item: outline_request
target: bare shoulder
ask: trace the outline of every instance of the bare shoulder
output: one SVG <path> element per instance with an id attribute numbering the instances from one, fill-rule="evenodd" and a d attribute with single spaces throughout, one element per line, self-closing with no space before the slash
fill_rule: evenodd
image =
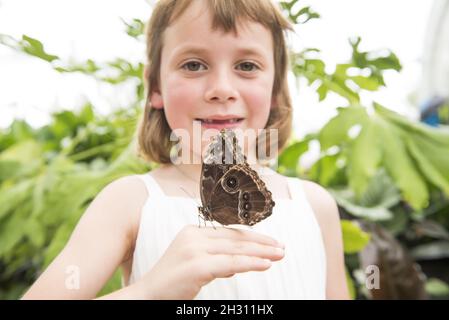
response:
<path id="1" fill-rule="evenodd" d="M 113 208 L 113 212 L 122 216 L 125 220 L 130 222 L 129 227 L 130 236 L 136 235 L 140 218 L 141 209 L 148 197 L 148 192 L 143 181 L 135 175 L 129 175 L 117 179 L 106 185 L 102 191 L 98 195 L 95 201 L 104 202 L 108 207 Z"/>
<path id="2" fill-rule="evenodd" d="M 102 191 L 110 194 L 114 194 L 118 193 L 124 196 L 130 197 L 130 200 L 143 199 L 147 197 L 147 191 L 143 182 L 140 178 L 135 175 L 129 175 L 116 179 L 108 184 Z"/>
<path id="3" fill-rule="evenodd" d="M 107 219 L 116 227 L 112 227 L 117 231 L 119 229 L 125 233 L 127 248 L 124 260 L 125 261 L 131 256 L 134 249 L 134 245 L 138 230 L 140 220 L 141 210 L 145 202 L 148 197 L 148 193 L 144 183 L 140 178 L 135 175 L 129 175 L 115 179 L 104 187 L 95 198 L 84 215 L 92 214 L 97 216 L 96 220 L 102 220 Z"/>
<path id="4" fill-rule="evenodd" d="M 299 179 L 302 183 L 304 191 L 308 200 L 320 223 L 325 221 L 325 220 L 338 218 L 338 208 L 335 200 L 329 192 L 325 188 L 318 184 L 312 181 L 305 180 Z"/>

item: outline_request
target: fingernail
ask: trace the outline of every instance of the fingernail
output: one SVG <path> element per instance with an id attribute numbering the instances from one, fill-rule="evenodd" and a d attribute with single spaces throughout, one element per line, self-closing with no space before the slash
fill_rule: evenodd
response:
<path id="1" fill-rule="evenodd" d="M 284 249 L 282 248 L 276 248 L 276 250 L 277 254 L 282 255 L 284 255 Z"/>
<path id="2" fill-rule="evenodd" d="M 284 244 L 281 242 L 277 241 L 277 246 L 284 249 L 285 248 L 285 244 Z"/>

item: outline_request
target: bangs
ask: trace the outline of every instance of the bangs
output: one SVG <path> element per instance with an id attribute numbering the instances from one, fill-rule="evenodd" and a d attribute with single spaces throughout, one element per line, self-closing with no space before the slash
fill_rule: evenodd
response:
<path id="1" fill-rule="evenodd" d="M 212 30 L 220 30 L 226 33 L 232 32 L 237 35 L 238 25 L 248 21 L 259 23 L 268 29 L 275 33 L 282 33 L 282 30 L 293 30 L 290 24 L 282 17 L 278 16 L 273 4 L 271 1 L 263 0 L 249 0 L 241 1 L 219 0 L 178 0 L 173 2 L 172 15 L 170 19 L 170 23 L 182 15 L 193 1 L 203 1 L 207 6 L 204 8 L 209 10 L 212 19 Z"/>

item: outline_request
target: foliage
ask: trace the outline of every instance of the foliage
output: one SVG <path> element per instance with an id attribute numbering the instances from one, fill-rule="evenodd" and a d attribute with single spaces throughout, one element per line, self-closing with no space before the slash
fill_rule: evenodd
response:
<path id="1" fill-rule="evenodd" d="M 361 38 L 349 40 L 352 53 L 348 61 L 336 65 L 333 72 L 324 63 L 317 48 L 307 48 L 300 52 L 291 52 L 291 66 L 295 77 L 306 79 L 309 86 L 316 89 L 319 102 L 326 99 L 330 93 L 339 95 L 347 101 L 347 105 L 340 107 L 337 115 L 318 132 L 308 135 L 299 141 L 293 139 L 279 157 L 278 172 L 290 176 L 297 176 L 315 181 L 326 187 L 335 197 L 342 214 L 342 227 L 347 269 L 347 277 L 352 297 L 363 298 L 363 288 L 355 275 L 360 271 L 357 255 L 370 241 L 370 234 L 362 229 L 356 220 L 373 222 L 389 230 L 412 254 L 415 259 L 440 259 L 449 255 L 449 130 L 446 126 L 436 129 L 409 120 L 374 102 L 370 105 L 362 105 L 360 94 L 367 91 L 375 91 L 385 86 L 384 71 L 401 71 L 399 59 L 390 51 L 374 51 L 364 52 L 360 50 Z M 133 135 L 144 96 L 143 75 L 143 63 L 130 63 L 124 57 L 105 63 L 89 60 L 70 65 L 58 56 L 47 52 L 40 41 L 25 35 L 18 40 L 6 35 L 0 35 L 0 43 L 21 52 L 47 62 L 58 73 L 81 73 L 113 86 L 129 81 L 135 85 L 135 100 L 123 109 L 103 118 L 95 114 L 95 106 L 86 103 L 78 112 L 64 111 L 53 114 L 51 123 L 36 130 L 23 121 L 15 120 L 8 129 L 0 131 L 0 298 L 14 299 L 20 296 L 64 246 L 81 215 L 98 192 L 108 183 L 121 176 L 151 170 L 153 166 L 138 159 L 134 152 Z M 285 14 L 296 24 L 304 24 L 320 17 L 311 7 L 301 7 L 300 0 L 280 1 Z M 320 155 L 311 168 L 302 168 L 299 161 L 308 152 L 310 143 L 320 144 Z M 124 23 L 127 34 L 139 41 L 143 41 L 144 24 L 138 18 Z M 447 296 L 448 288 L 444 281 L 431 276 L 425 288 L 434 296 Z M 120 273 L 116 273 L 100 294 L 117 289 L 120 285 Z"/>

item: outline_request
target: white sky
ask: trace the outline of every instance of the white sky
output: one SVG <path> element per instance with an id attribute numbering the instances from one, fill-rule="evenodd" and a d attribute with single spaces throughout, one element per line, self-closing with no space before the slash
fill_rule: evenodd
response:
<path id="1" fill-rule="evenodd" d="M 373 99 L 401 113 L 416 117 L 416 109 L 412 108 L 408 97 L 419 84 L 420 76 L 420 61 L 428 16 L 433 1 L 381 0 L 301 0 L 301 5 L 309 5 L 321 14 L 321 19 L 312 21 L 298 28 L 299 37 L 294 44 L 300 47 L 316 47 L 321 49 L 326 62 L 332 65 L 345 62 L 350 53 L 349 37 L 360 35 L 362 39 L 361 49 L 367 50 L 390 48 L 397 54 L 404 68 L 401 74 L 390 74 L 386 79 L 388 89 L 364 98 Z M 144 61 L 144 47 L 126 35 L 121 19 L 139 18 L 146 21 L 150 13 L 149 5 L 143 0 L 126 1 L 122 0 L 63 0 L 0 0 L 0 32 L 19 38 L 23 34 L 39 39 L 43 42 L 47 52 L 76 61 L 82 61 L 89 58 L 100 61 L 108 61 L 120 56 L 132 61 Z M 7 127 L 15 117 L 25 119 L 35 126 L 45 124 L 48 120 L 48 113 L 53 110 L 78 108 L 85 100 L 91 100 L 99 112 L 106 113 L 117 107 L 125 106 L 132 93 L 125 87 L 120 88 L 98 83 L 84 76 L 74 74 L 62 75 L 52 70 L 47 63 L 13 51 L 0 45 L 0 127 Z M 335 96 L 320 104 L 312 90 L 302 85 L 299 92 L 292 86 L 292 94 L 295 107 L 295 131 L 298 136 L 320 128 L 335 112 L 335 107 L 344 105 L 344 101 Z"/>

